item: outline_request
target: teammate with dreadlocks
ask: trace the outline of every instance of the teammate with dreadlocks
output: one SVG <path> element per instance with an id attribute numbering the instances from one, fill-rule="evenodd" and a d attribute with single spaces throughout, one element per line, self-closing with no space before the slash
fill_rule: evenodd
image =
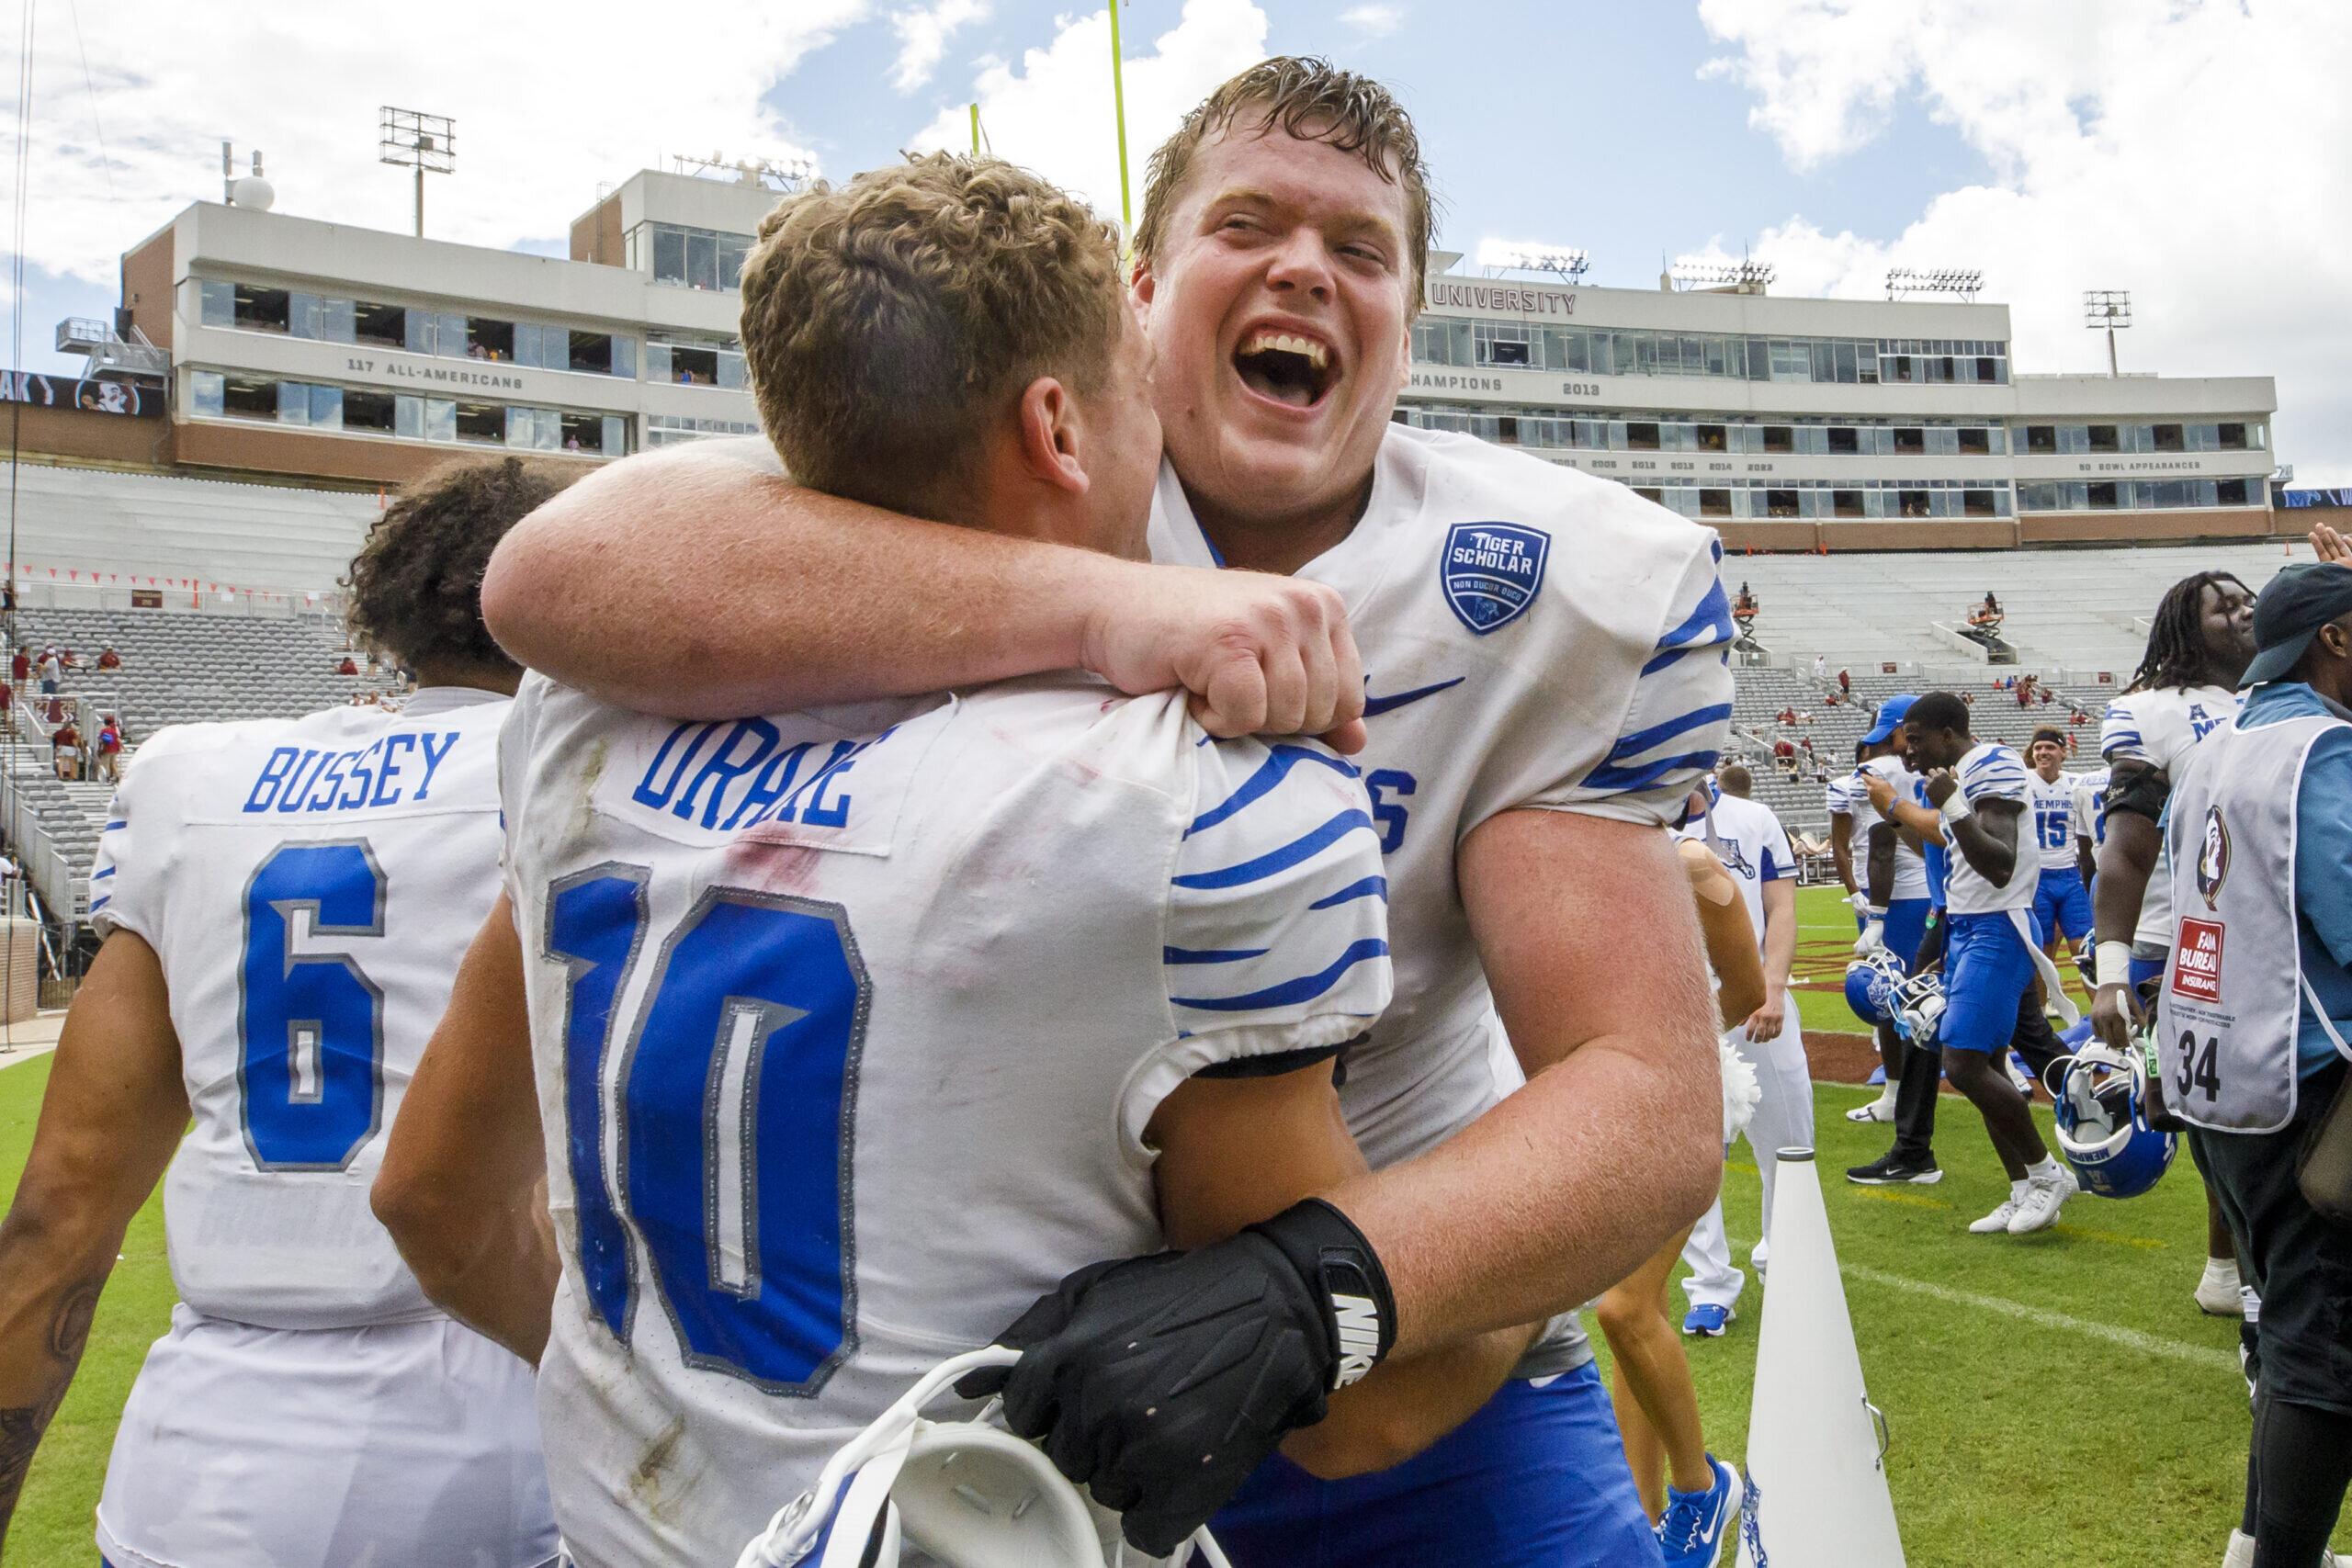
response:
<path id="1" fill-rule="evenodd" d="M 2110 704 L 2102 725 L 2101 750 L 2112 772 L 2107 797 L 2107 834 L 2098 849 L 2094 899 L 2098 982 L 2091 1020 L 2098 1038 L 2119 1050 L 2129 1049 L 2131 1026 L 2143 1014 L 2139 987 L 2162 976 L 2172 925 L 2170 877 L 2154 874 L 2162 839 L 2156 823 L 2179 768 L 2195 746 L 2235 716 L 2240 701 L 2235 689 L 2255 651 L 2252 592 L 2230 573 L 2207 571 L 2186 578 L 2167 591 L 2154 618 L 2146 651 L 2128 691 Z M 2209 1196 L 2209 1254 L 2194 1298 L 2201 1310 L 2214 1315 L 2241 1315 L 2245 1311 L 2234 1252 L 2225 1223 Z"/>

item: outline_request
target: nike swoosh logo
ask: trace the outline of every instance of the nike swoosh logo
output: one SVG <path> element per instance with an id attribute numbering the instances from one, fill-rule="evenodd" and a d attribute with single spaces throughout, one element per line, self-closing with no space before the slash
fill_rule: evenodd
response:
<path id="1" fill-rule="evenodd" d="M 1366 695 L 1363 716 L 1367 718 L 1379 716 L 1460 684 L 1466 677 L 1457 678 L 1406 692 L 1382 696 Z"/>

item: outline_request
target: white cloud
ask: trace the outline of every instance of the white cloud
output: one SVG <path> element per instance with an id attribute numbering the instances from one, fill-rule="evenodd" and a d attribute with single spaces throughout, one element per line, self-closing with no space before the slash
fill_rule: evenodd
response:
<path id="1" fill-rule="evenodd" d="M 997 63 L 981 69 L 974 87 L 989 144 L 998 155 L 1035 170 L 1085 198 L 1100 212 L 1115 218 L 1121 207 L 1111 73 L 1108 13 L 1063 18 L 1049 46 L 1026 51 L 1018 65 Z M 1250 0 L 1187 0 L 1177 26 L 1154 39 L 1150 53 L 1124 60 L 1123 77 L 1132 203 L 1139 218 L 1145 166 L 1151 152 L 1211 88 L 1264 55 L 1267 17 Z M 911 143 L 917 148 L 967 148 L 970 141 L 967 113 L 961 107 L 943 111 Z M 1131 50 L 1136 42 L 1130 34 L 1122 40 Z"/>
<path id="2" fill-rule="evenodd" d="M 901 44 L 892 69 L 892 85 L 899 92 L 908 93 L 930 81 L 953 35 L 963 27 L 984 18 L 989 14 L 987 0 L 939 0 L 932 6 L 891 14 L 891 25 Z"/>
<path id="3" fill-rule="evenodd" d="M 642 6 L 581 0 L 554 25 L 544 8 L 415 0 L 396 16 L 365 8 L 222 0 L 202 6 L 155 0 L 119 0 L 107 10 L 106 48 L 89 50 L 90 85 L 65 28 L 45 33 L 37 50 L 28 254 L 36 263 L 95 284 L 111 285 L 119 255 L 194 199 L 220 200 L 220 141 L 264 151 L 279 212 L 402 231 L 410 226 L 413 186 L 401 171 L 377 164 L 378 105 L 389 103 L 455 118 L 458 173 L 427 179 L 426 228 L 432 237 L 497 246 L 567 232 L 570 221 L 594 203 L 598 181 L 616 181 L 671 152 L 810 158 L 759 99 L 806 55 L 870 10 L 870 0 L 797 0 L 785 6 L 743 0 L 697 12 L 690 25 L 647 27 Z M 93 90 L 108 162 L 102 167 L 93 132 Z"/>
<path id="4" fill-rule="evenodd" d="M 1355 28 L 1368 39 L 1384 38 L 1396 31 L 1405 19 L 1405 6 L 1395 4 L 1367 4 L 1358 6 L 1340 14 L 1338 20 Z"/>
<path id="5" fill-rule="evenodd" d="M 1982 267 L 1986 299 L 2011 305 L 2018 361 L 2025 370 L 2104 370 L 2104 337 L 2081 327 L 2080 295 L 2086 288 L 2132 289 L 2138 323 L 2120 342 L 2123 366 L 2177 375 L 2275 374 L 2281 403 L 2276 453 L 2309 482 L 2352 483 L 2352 216 L 2338 197 L 2352 185 L 2352 106 L 2334 79 L 2352 50 L 2352 8 L 2332 0 L 2267 0 L 2258 7 L 2153 0 L 1699 0 L 1702 19 L 1735 52 L 1707 68 L 1756 94 L 1751 118 L 1801 170 L 1865 144 L 1910 95 L 1989 161 L 1995 179 L 1938 195 L 1898 235 L 1827 234 L 1799 214 L 1758 237 L 1754 254 L 1778 264 L 1777 292 L 1879 296 L 1888 265 Z"/>

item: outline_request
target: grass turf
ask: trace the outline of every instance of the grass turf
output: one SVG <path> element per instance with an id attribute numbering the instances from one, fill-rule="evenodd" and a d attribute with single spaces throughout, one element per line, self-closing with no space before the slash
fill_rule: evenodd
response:
<path id="1" fill-rule="evenodd" d="M 1819 1166 L 1866 1378 L 1890 1425 L 1889 1479 L 1910 1565 L 1920 1568 L 2064 1562 L 2071 1568 L 2210 1568 L 2239 1516 L 2248 1419 L 2243 1382 L 2233 1370 L 2235 1324 L 2199 1316 L 2189 1299 L 2203 1257 L 2204 1200 L 2187 1155 L 2153 1193 L 2127 1203 L 2077 1197 L 2054 1232 L 2022 1239 L 1969 1236 L 1965 1222 L 1996 1205 L 2006 1188 L 1974 1111 L 1948 1096 L 1940 1109 L 1937 1152 L 1948 1175 L 1935 1188 L 1860 1189 L 1842 1181 L 1842 1169 L 1883 1153 L 1888 1130 L 1843 1120 L 1867 1090 L 1815 1086 Z M 99 1308 L 81 1371 L 33 1465 L 6 1546 L 11 1568 L 86 1568 L 95 1559 L 90 1526 L 119 1412 L 148 1345 L 166 1329 L 173 1297 L 157 1200 L 134 1221 Z M 1763 1290 L 1752 1278 L 1727 1338 L 1687 1341 L 1712 1448 L 1730 1459 L 1743 1456 Z M 49 1060 L 0 1069 L 0 1208 L 10 1199 L 29 1145 Z M 1829 890 L 1800 892 L 1801 970 L 1841 971 L 1852 920 Z M 1724 1198 L 1741 1263 L 1758 1225 L 1758 1179 L 1744 1143 L 1725 1169 Z M 2190 1350 L 2190 1359 L 2000 1311 L 1986 1300 L 2135 1334 Z M 1798 995 L 1807 1027 L 1855 1031 L 1834 983 Z M 1938 1287 L 1938 1296 L 1891 1280 Z"/>
<path id="2" fill-rule="evenodd" d="M 160 1192 L 145 1204 L 128 1229 L 120 1258 L 99 1301 L 79 1371 L 33 1461 L 1 1554 L 9 1568 L 91 1568 L 97 1561 L 92 1521 L 120 1411 L 150 1344 L 166 1331 L 175 1295 L 167 1267 Z M 0 1069 L 0 1212 L 11 1203 L 31 1142 L 51 1059 L 47 1055 Z"/>

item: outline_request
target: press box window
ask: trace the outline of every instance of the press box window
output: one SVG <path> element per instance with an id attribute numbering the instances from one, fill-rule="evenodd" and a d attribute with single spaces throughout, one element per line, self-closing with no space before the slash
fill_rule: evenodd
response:
<path id="1" fill-rule="evenodd" d="M 1863 491 L 1858 490 L 1838 490 L 1833 492 L 1833 513 L 1838 518 L 1860 518 L 1867 515 Z"/>
<path id="2" fill-rule="evenodd" d="M 233 325 L 240 329 L 286 333 L 289 327 L 290 297 L 288 291 L 240 284 L 233 286 Z"/>
<path id="3" fill-rule="evenodd" d="M 278 384 L 273 380 L 236 378 L 228 378 L 224 383 L 222 412 L 226 417 L 276 421 L 279 416 Z"/>
<path id="4" fill-rule="evenodd" d="M 1982 428 L 1962 428 L 1957 432 L 1957 449 L 1960 456 L 1990 455 L 1992 449 L 1989 430 Z"/>
<path id="5" fill-rule="evenodd" d="M 2058 452 L 2057 432 L 2055 426 L 2046 425 L 2026 426 L 2026 449 L 2029 456 L 2054 455 Z"/>
<path id="6" fill-rule="evenodd" d="M 502 405 L 472 402 L 455 403 L 454 437 L 461 442 L 505 445 L 507 441 L 507 412 Z"/>
<path id="7" fill-rule="evenodd" d="M 1625 424 L 1627 450 L 1657 450 L 1659 446 L 1659 425 L 1656 423 L 1630 422 Z"/>
<path id="8" fill-rule="evenodd" d="M 297 292 L 289 294 L 289 329 L 292 336 L 349 344 L 356 341 L 356 309 L 354 301 Z"/>
<path id="9" fill-rule="evenodd" d="M 343 395 L 342 423 L 346 430 L 359 430 L 384 434 L 396 434 L 396 397 L 392 394 L 347 389 Z"/>
<path id="10" fill-rule="evenodd" d="M 341 388 L 288 381 L 278 383 L 277 417 L 280 423 L 321 428 L 340 429 L 344 422 L 344 395 Z"/>

